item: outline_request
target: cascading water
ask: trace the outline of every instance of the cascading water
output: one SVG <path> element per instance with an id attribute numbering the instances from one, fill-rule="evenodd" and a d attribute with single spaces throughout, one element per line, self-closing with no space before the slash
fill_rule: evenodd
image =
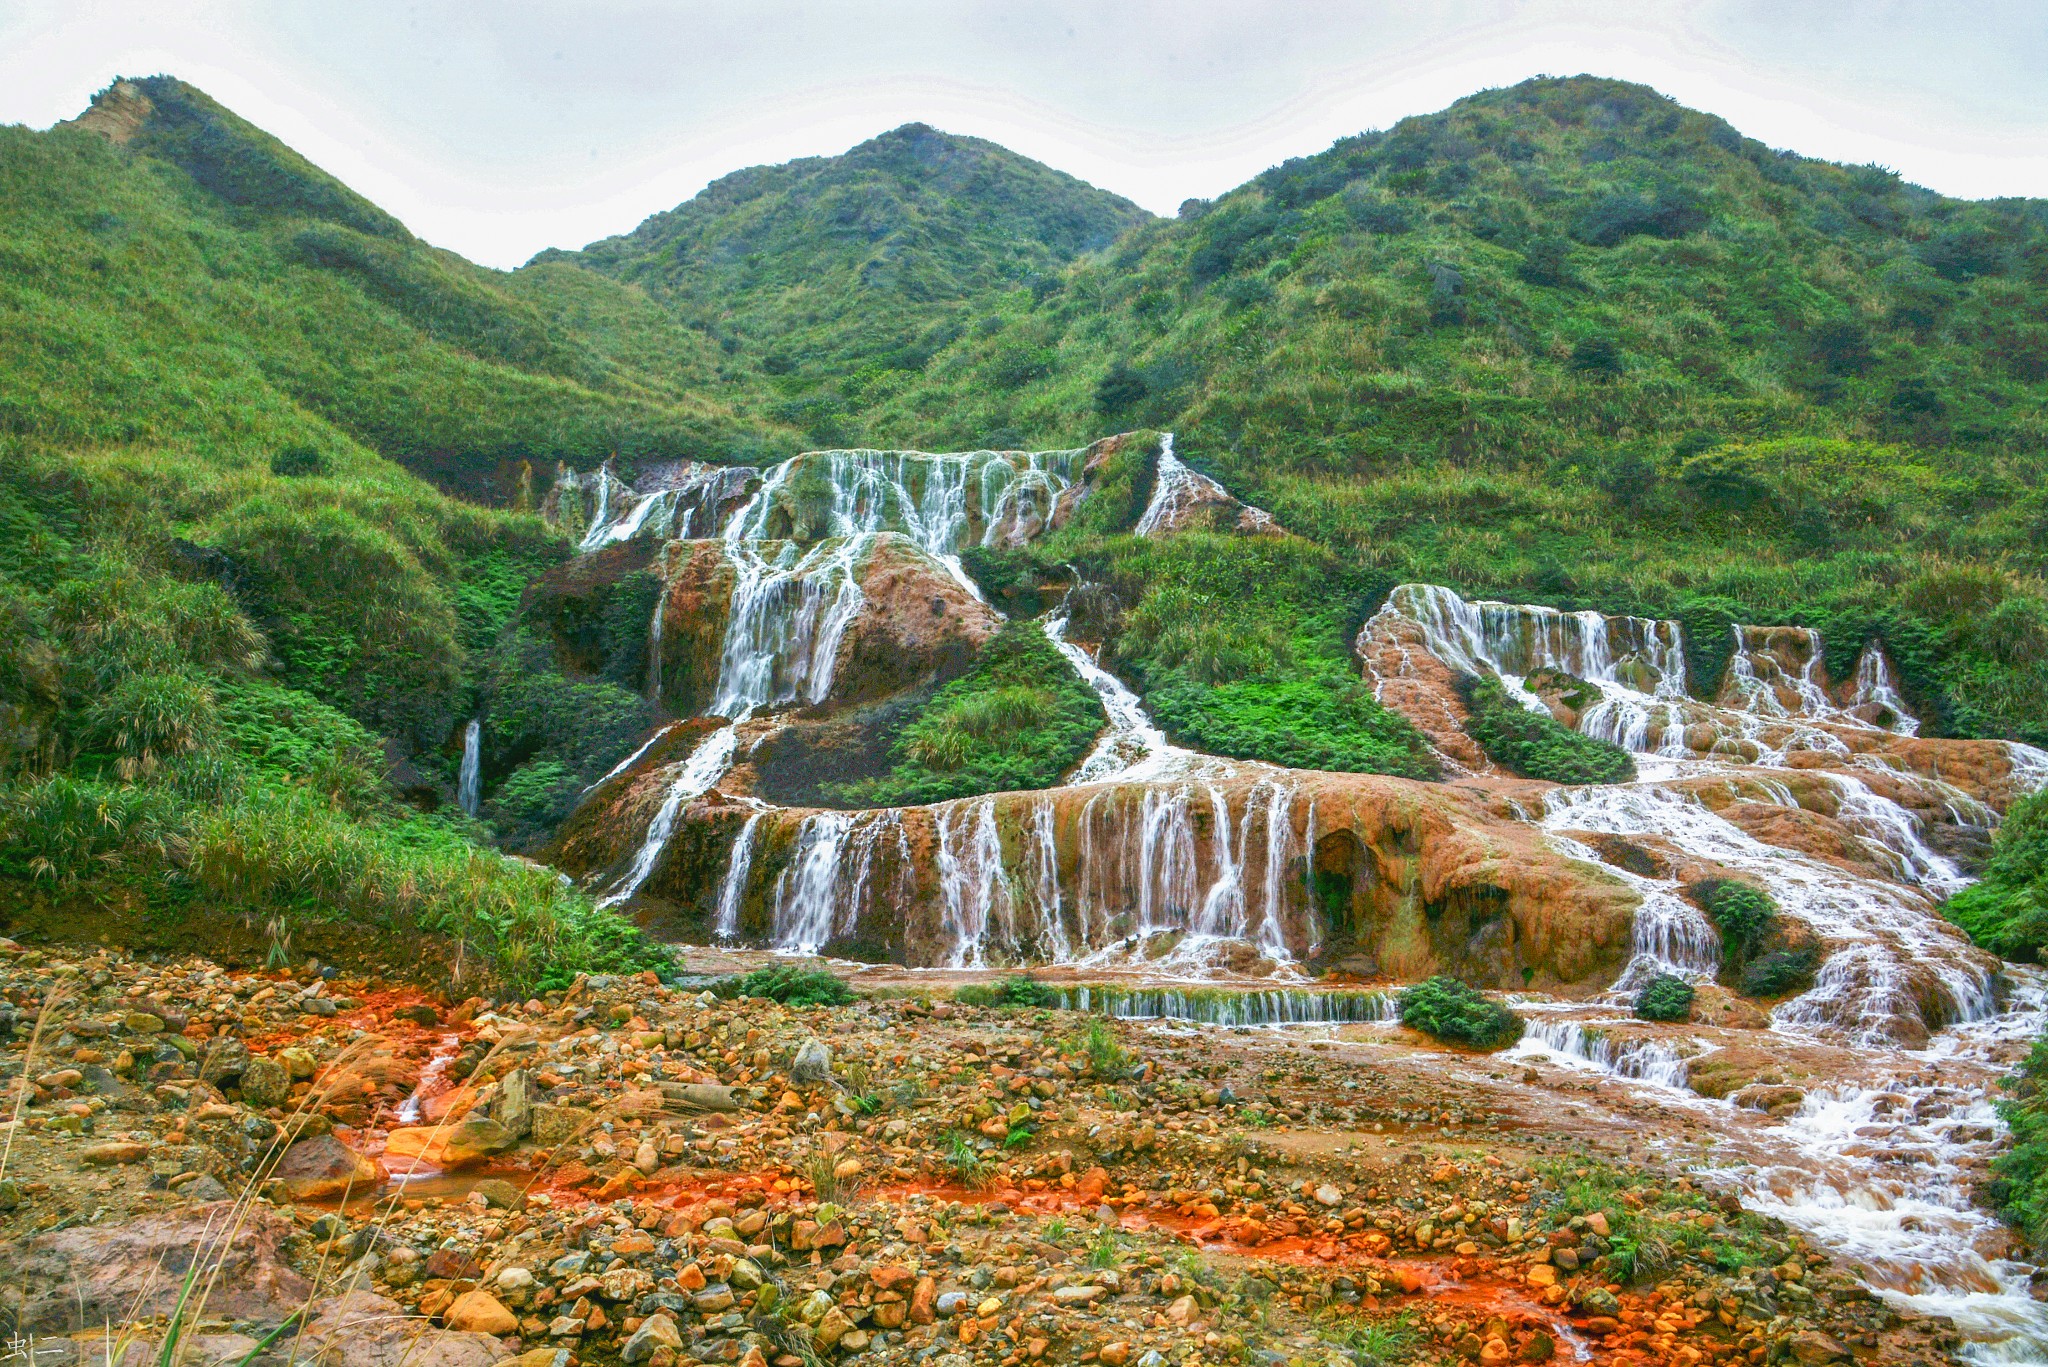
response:
<path id="1" fill-rule="evenodd" d="M 1574 1020 L 1549 1020 L 1539 1017 L 1527 1021 L 1522 1039 L 1502 1057 L 1521 1060 L 1542 1059 L 1679 1091 L 1688 1090 L 1688 1064 L 1677 1047 L 1667 1040 L 1617 1037 L 1599 1023 L 1590 1024 Z"/>
<path id="2" fill-rule="evenodd" d="M 1778 1008 L 1775 1019 L 1785 1026 L 1840 1033 L 1859 1045 L 1882 1046 L 1948 1020 L 1978 1020 L 1993 1013 L 1996 1003 L 1990 963 L 1935 914 L 1920 893 L 1857 876 L 1813 856 L 1765 844 L 1710 811 L 1692 796 L 1649 785 L 1562 789 L 1552 794 L 1542 823 L 1546 830 L 1656 836 L 1697 859 L 1746 873 L 1768 892 L 1783 913 L 1805 924 L 1829 950 L 1813 989 Z M 1939 1019 L 1927 1020 L 1922 1001 L 1935 1003 Z M 1617 878 L 1634 879 L 1625 869 L 1609 869 Z M 1638 945 L 1645 939 L 1639 912 Z"/>
<path id="3" fill-rule="evenodd" d="M 729 768 L 736 745 L 736 726 L 728 725 L 708 734 L 684 761 L 673 767 L 674 775 L 628 872 L 597 901 L 600 908 L 619 906 L 633 896 L 652 873 L 671 838 L 679 814 L 686 803 L 708 791 Z"/>
<path id="4" fill-rule="evenodd" d="M 1293 1025 L 1387 1024 L 1400 1020 L 1398 995 L 1387 991 L 1327 992 L 1287 989 L 1240 991 L 1091 984 L 1052 988 L 1062 1009 L 1076 1010 L 1128 1020 L 1176 1020 L 1230 1027 L 1255 1027 Z"/>
<path id="5" fill-rule="evenodd" d="M 727 869 L 721 880 L 714 923 L 714 938 L 721 942 L 734 942 L 739 936 L 741 907 L 751 866 L 755 834 L 764 813 L 757 811 L 748 816 L 728 855 Z"/>
<path id="6" fill-rule="evenodd" d="M 458 805 L 465 814 L 475 818 L 480 808 L 480 745 L 481 729 L 480 720 L 472 719 L 465 725 L 464 742 L 458 777 Z"/>
<path id="7" fill-rule="evenodd" d="M 1635 751 L 1672 756 L 1685 756 L 1686 668 L 1682 627 L 1674 621 L 1583 612 L 1569 613 L 1538 606 L 1467 600 L 1440 586 L 1413 584 L 1396 587 L 1380 614 L 1417 625 L 1427 652 L 1460 673 L 1497 675 L 1522 705 L 1548 715 L 1548 709 L 1525 685 L 1526 678 L 1544 668 L 1561 672 L 1592 686 L 1600 696 L 1579 717 L 1578 730 Z"/>
<path id="8" fill-rule="evenodd" d="M 1067 641 L 1068 618 L 1058 611 L 1044 620 L 1043 631 L 1086 683 L 1098 694 L 1110 726 L 1068 780 L 1072 784 L 1159 777 L 1193 767 L 1204 757 L 1172 745 L 1144 709 L 1138 696 L 1079 646 Z"/>

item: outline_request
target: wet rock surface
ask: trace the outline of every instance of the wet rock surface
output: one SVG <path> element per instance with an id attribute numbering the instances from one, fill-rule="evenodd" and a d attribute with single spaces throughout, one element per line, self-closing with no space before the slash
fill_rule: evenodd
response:
<path id="1" fill-rule="evenodd" d="M 133 1319 L 160 1343 L 186 1268 L 215 1282 L 194 1358 L 237 1361 L 273 1330 L 276 1360 L 569 1367 L 570 1362 L 802 1364 L 817 1361 L 1009 1363 L 1353 1362 L 1367 1344 L 1385 1361 L 1819 1362 L 1939 1360 L 1955 1346 L 1942 1323 L 1889 1308 L 1799 1234 L 1690 1174 L 1691 1123 L 1654 1100 L 1548 1062 L 1456 1053 L 1394 1026 L 1346 1026 L 1314 1034 L 1112 1022 L 1070 1010 L 972 1008 L 949 999 L 950 980 L 856 975 L 867 995 L 843 1007 L 796 1008 L 638 977 L 589 980 L 530 1001 L 428 1002 L 404 987 L 317 973 L 241 975 L 195 960 L 142 963 L 113 952 L 6 948 L 0 986 L 31 1018 L 49 1006 L 37 1059 L 10 1045 L 12 1207 L 0 1211 L 0 1276 L 16 1326 L 59 1336 Z M 256 1093 L 204 1080 L 204 1057 L 232 1042 L 278 1067 Z M 395 1180 L 317 1200 L 291 1181 L 376 1162 Z M 441 1142 L 392 1141 L 419 1130 L 487 1138 L 478 1167 L 440 1168 Z M 145 991 L 182 1015 L 178 1031 L 135 1029 L 116 1008 Z M 109 1141 L 141 1152 L 108 1168 L 87 1155 Z"/>

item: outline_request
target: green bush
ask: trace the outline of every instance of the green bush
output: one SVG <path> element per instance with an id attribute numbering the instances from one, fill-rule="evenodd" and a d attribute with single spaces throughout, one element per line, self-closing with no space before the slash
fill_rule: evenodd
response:
<path id="1" fill-rule="evenodd" d="M 1818 947 L 1809 945 L 1798 949 L 1773 951 L 1754 960 L 1741 973 L 1738 990 L 1745 996 L 1767 998 L 1791 995 L 1812 985 L 1820 957 Z"/>
<path id="2" fill-rule="evenodd" d="M 1404 991 L 1400 997 L 1401 1022 L 1441 1040 L 1492 1050 L 1505 1048 L 1520 1040 L 1526 1025 L 1520 1016 L 1455 978 L 1440 974 Z"/>
<path id="3" fill-rule="evenodd" d="M 1600 784 L 1630 782 L 1637 776 L 1634 757 L 1622 747 L 1572 731 L 1546 714 L 1535 713 L 1511 698 L 1497 676 L 1461 675 L 1455 686 L 1469 713 L 1463 727 L 1493 762 L 1520 776 L 1568 784 Z"/>
<path id="4" fill-rule="evenodd" d="M 964 985 L 954 991 L 955 1000 L 967 1005 L 1002 1008 L 1020 1007 L 1033 1008 L 1050 1008 L 1058 1005 L 1060 998 L 1056 991 L 1027 975 L 1005 978 L 993 983 Z"/>
<path id="5" fill-rule="evenodd" d="M 2038 1040 L 2014 1074 L 2005 1081 L 2008 1093 L 1996 1106 L 2011 1130 L 2011 1146 L 1992 1160 L 1992 1179 L 1985 1184 L 1984 1198 L 2038 1250 L 2048 1247 L 2048 1039 Z"/>
<path id="6" fill-rule="evenodd" d="M 853 1001 L 856 994 L 840 979 L 826 971 L 808 969 L 793 965 L 770 965 L 737 977 L 721 980 L 713 989 L 719 996 L 764 998 L 792 1006 L 837 1006 Z"/>
<path id="7" fill-rule="evenodd" d="M 1719 933 L 1724 960 L 1731 969 L 1738 970 L 1760 950 L 1776 924 L 1777 906 L 1768 893 L 1754 885 L 1730 879 L 1707 879 L 1689 885 L 1685 892 L 1707 914 Z"/>
<path id="8" fill-rule="evenodd" d="M 1979 881 L 1950 897 L 1941 910 L 1980 947 L 2012 961 L 2041 962 L 2048 942 L 2048 790 L 2012 803 L 1994 839 L 1993 852 Z"/>
<path id="9" fill-rule="evenodd" d="M 1674 1022 L 1689 1019 L 1695 992 L 1693 986 L 1683 979 L 1672 975 L 1657 975 L 1638 993 L 1634 1006 L 1634 1013 L 1637 1018 L 1649 1021 Z"/>

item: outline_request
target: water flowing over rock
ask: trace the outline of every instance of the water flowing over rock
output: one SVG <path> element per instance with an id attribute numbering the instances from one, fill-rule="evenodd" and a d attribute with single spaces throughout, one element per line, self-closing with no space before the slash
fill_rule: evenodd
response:
<path id="1" fill-rule="evenodd" d="M 1225 531 L 1246 535 L 1280 535 L 1283 531 L 1270 513 L 1239 501 L 1213 479 L 1191 469 L 1174 454 L 1172 433 L 1163 434 L 1150 500 L 1136 528 L 1137 535 L 1151 537 L 1191 530 Z"/>
<path id="2" fill-rule="evenodd" d="M 1381 700 L 1412 718 L 1474 787 L 1295 771 L 1202 755 L 1171 744 L 1131 689 L 1070 636 L 1064 608 L 1041 620 L 1046 635 L 1102 702 L 1110 724 L 1062 787 L 898 808 L 845 811 L 763 804 L 748 757 L 764 739 L 812 714 L 894 696 L 960 672 L 1000 621 L 959 560 L 968 546 L 1018 546 L 1062 519 L 1114 442 L 1083 453 L 813 451 L 770 469 L 712 540 L 672 541 L 655 562 L 665 584 L 653 623 L 655 695 L 706 716 L 652 742 L 596 788 L 556 843 L 560 863 L 595 880 L 609 906 L 634 901 L 664 935 L 960 969 L 1030 964 L 1115 965 L 1170 975 L 1344 971 L 1411 980 L 1444 970 L 1484 985 L 1630 994 L 1659 973 L 1710 985 L 1724 970 L 1719 936 L 1682 889 L 1698 877 L 1742 876 L 1772 892 L 1788 921 L 1823 954 L 1813 988 L 1776 1008 L 1780 1026 L 1858 1041 L 1908 1041 L 1997 1009 L 1994 967 L 1940 920 L 1933 902 L 1964 882 L 1956 859 L 1981 850 L 1999 810 L 2037 776 L 2023 746 L 1923 739 L 1880 641 L 1865 642 L 1852 683 L 1829 684 L 1819 637 L 1807 628 L 1738 626 L 1715 698 L 1691 693 L 1687 640 L 1677 621 L 1464 599 L 1439 585 L 1401 585 L 1360 632 L 1357 650 Z M 1496 674 L 1521 705 L 1645 757 L 1641 783 L 1563 790 L 1498 774 L 1464 731 L 1458 676 Z M 1230 496 L 1181 464 L 1165 438 L 1141 535 L 1171 531 Z M 1682 1077 L 1665 1059 L 1640 1069 Z"/>
<path id="3" fill-rule="evenodd" d="M 480 775 L 481 721 L 473 718 L 465 725 L 463 747 L 458 776 L 458 805 L 465 814 L 473 817 L 477 815 L 480 803 L 481 784 Z"/>
<path id="4" fill-rule="evenodd" d="M 595 470 L 581 473 L 562 467 L 542 505 L 542 517 L 550 524 L 576 536 L 579 551 L 587 554 L 614 543 L 636 539 L 682 540 L 713 535 L 736 504 L 743 500 L 759 473 L 747 467 L 710 465 L 688 460 L 654 465 L 629 484 L 615 475 L 613 462 L 608 461 Z"/>

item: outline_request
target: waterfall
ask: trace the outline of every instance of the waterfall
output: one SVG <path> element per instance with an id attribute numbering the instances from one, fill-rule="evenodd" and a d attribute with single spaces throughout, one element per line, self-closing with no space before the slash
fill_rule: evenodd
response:
<path id="1" fill-rule="evenodd" d="M 1808 926 L 1829 951 L 1812 990 L 1776 1008 L 1778 1024 L 1803 1030 L 1837 1032 L 1860 1045 L 1885 1045 L 1926 1024 L 1914 983 L 1916 973 L 1933 979 L 1949 1019 L 1979 1020 L 1996 1010 L 1993 975 L 1986 959 L 1968 946 L 1919 892 L 1859 877 L 1821 859 L 1764 844 L 1712 812 L 1689 794 L 1639 785 L 1561 790 L 1551 794 L 1542 825 L 1552 833 L 1574 830 L 1657 836 L 1695 859 L 1746 873 L 1769 892 L 1783 914 Z M 1637 917 L 1637 958 L 1617 988 L 1639 987 L 1642 968 L 1657 959 L 1669 960 L 1670 970 L 1696 973 L 1708 964 L 1705 934 L 1682 929 L 1680 908 L 1690 908 L 1665 884 L 1610 866 L 1608 871 L 1647 894 Z M 1592 850 L 1563 838 L 1560 842 L 1580 857 L 1598 859 Z"/>
<path id="2" fill-rule="evenodd" d="M 1053 986 L 1060 1008 L 1132 1020 L 1167 1019 L 1230 1027 L 1395 1023 L 1400 1019 L 1397 993 L 1377 990 L 1359 992 L 1282 989 L 1248 991 L 1092 985 Z"/>
<path id="3" fill-rule="evenodd" d="M 1065 640 L 1069 620 L 1062 611 L 1045 618 L 1041 628 L 1086 683 L 1095 691 L 1110 722 L 1106 731 L 1067 781 L 1073 784 L 1152 777 L 1170 769 L 1184 769 L 1199 760 L 1195 753 L 1173 746 L 1145 711 L 1138 696 L 1079 646 Z"/>
<path id="4" fill-rule="evenodd" d="M 822 812 L 804 818 L 790 865 L 782 871 L 776 887 L 772 939 L 777 950 L 793 953 L 815 954 L 833 938 L 842 849 L 855 818 L 850 813 Z"/>
<path id="5" fill-rule="evenodd" d="M 764 813 L 758 810 L 749 814 L 729 853 L 727 866 L 719 887 L 713 931 L 715 939 L 722 942 L 736 941 L 739 937 L 740 914 L 752 863 L 755 834 Z"/>
<path id="6" fill-rule="evenodd" d="M 999 920 L 1010 941 L 1015 939 L 1014 903 L 1003 865 L 1003 852 L 992 798 L 955 803 L 940 809 L 937 821 L 938 846 L 937 863 L 942 920 L 941 930 L 949 946 L 948 967 L 984 967 L 986 940 Z"/>
<path id="7" fill-rule="evenodd" d="M 458 805 L 464 813 L 472 817 L 477 816 L 480 804 L 480 747 L 481 727 L 479 719 L 472 719 L 465 725 L 464 742 L 458 777 Z"/>
<path id="8" fill-rule="evenodd" d="M 668 558 L 665 550 L 656 567 L 658 589 L 650 616 L 648 631 L 648 659 L 645 692 L 648 701 L 658 708 L 661 702 L 663 678 L 662 648 L 667 600 L 667 578 Z"/>
<path id="9" fill-rule="evenodd" d="M 1663 1039 L 1618 1039 L 1597 1025 L 1591 1028 L 1579 1021 L 1546 1020 L 1541 1017 L 1527 1021 L 1522 1039 L 1503 1057 L 1517 1059 L 1543 1059 L 1676 1090 L 1688 1090 L 1688 1065 L 1675 1046 Z"/>
<path id="10" fill-rule="evenodd" d="M 820 811 L 802 817 L 792 857 L 777 879 L 772 895 L 770 944 L 778 953 L 815 954 L 836 938 L 855 931 L 865 917 L 884 905 L 900 910 L 907 905 L 911 850 L 899 809 L 883 809 L 859 813 Z M 877 854 L 893 835 L 897 883 L 885 904 L 876 863 Z M 729 865 L 726 884 L 733 888 L 736 928 L 738 899 L 743 896 L 746 874 Z"/>
<path id="11" fill-rule="evenodd" d="M 1890 661 L 1879 642 L 1872 640 L 1865 647 L 1858 659 L 1853 688 L 1848 710 L 1872 724 L 1905 736 L 1917 736 L 1920 723 L 1907 707 L 1893 677 Z"/>
<path id="12" fill-rule="evenodd" d="M 728 725 L 708 734 L 681 765 L 670 766 L 676 772 L 629 870 L 596 904 L 601 908 L 615 907 L 631 898 L 653 872 L 671 836 L 680 811 L 686 803 L 707 791 L 729 769 L 736 745 L 736 726 Z"/>
<path id="13" fill-rule="evenodd" d="M 1434 585 L 1398 585 L 1376 618 L 1405 621 L 1418 628 L 1425 650 L 1456 672 L 1499 676 L 1509 693 L 1529 709 L 1549 716 L 1549 708 L 1524 685 L 1527 677 L 1543 669 L 1556 670 L 1592 686 L 1599 697 L 1580 714 L 1577 730 L 1637 752 L 1683 757 L 1687 717 L 1686 666 L 1683 632 L 1677 621 L 1554 609 L 1483 600 L 1468 602 L 1449 589 Z"/>
<path id="14" fill-rule="evenodd" d="M 588 554 L 613 544 L 641 537 L 686 539 L 700 520 L 707 526 L 714 524 L 719 509 L 741 497 L 757 473 L 749 467 L 708 465 L 685 461 L 652 467 L 632 486 L 617 478 L 610 460 L 592 472 L 580 473 L 561 467 L 543 513 L 553 526 L 577 522 L 586 496 L 595 496 L 588 518 L 575 527 L 578 554 Z"/>

